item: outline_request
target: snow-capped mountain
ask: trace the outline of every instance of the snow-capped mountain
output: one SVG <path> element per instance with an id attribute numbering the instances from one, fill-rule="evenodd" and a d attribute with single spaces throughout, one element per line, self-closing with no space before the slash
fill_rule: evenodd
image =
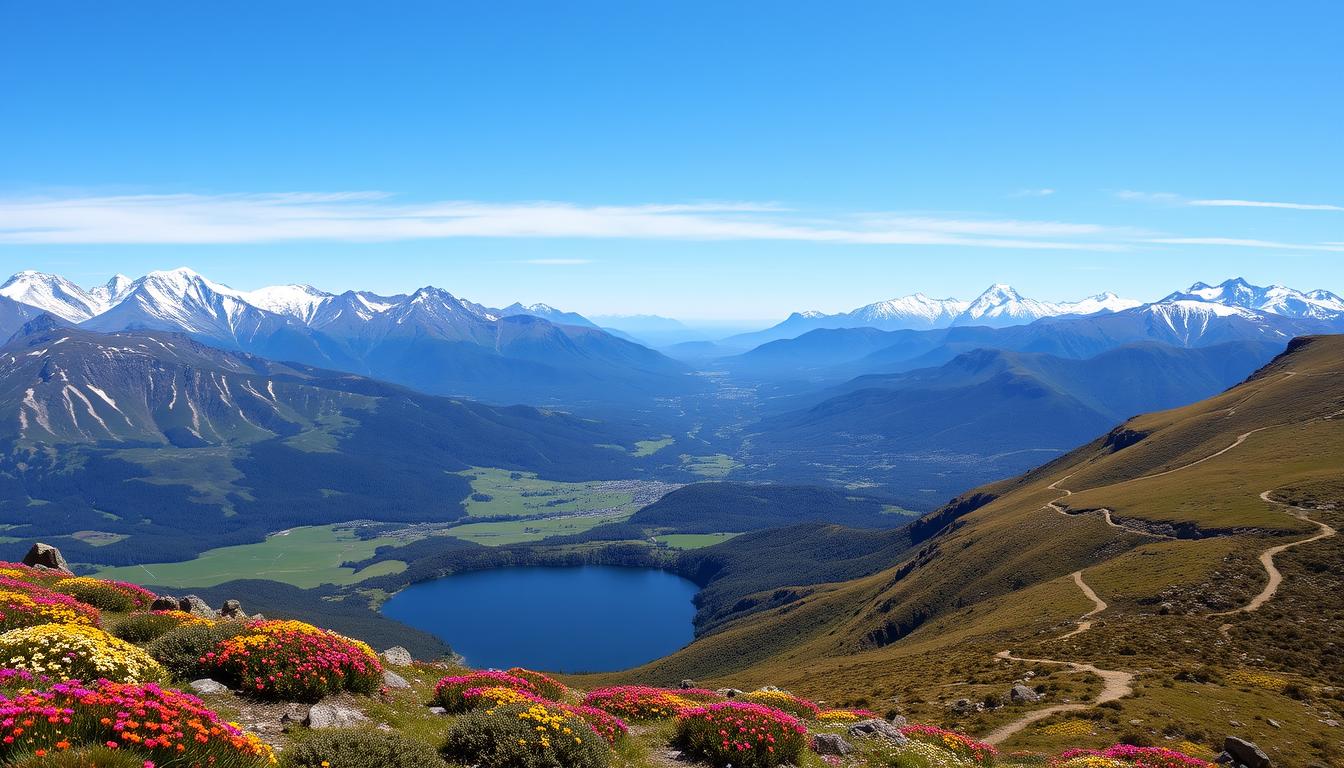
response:
<path id="1" fill-rule="evenodd" d="M 496 311 L 429 285 L 408 294 L 386 296 L 360 291 L 332 294 L 301 283 L 241 291 L 213 281 L 187 268 L 152 272 L 134 281 L 119 275 L 104 285 L 87 291 L 58 276 L 24 271 L 8 281 L 0 295 L 0 343 L 44 316 L 96 332 L 147 330 L 181 333 L 215 347 L 373 377 L 438 394 L 462 395 L 499 402 L 571 402 L 683 392 L 703 385 L 680 364 L 641 345 L 604 332 L 583 317 L 542 304 L 516 305 Z"/>
<path id="2" fill-rule="evenodd" d="M 175 331 L 225 342 L 229 346 L 247 346 L 243 342 L 279 329 L 294 322 L 289 318 L 252 305 L 243 293 L 211 281 L 186 267 L 173 270 L 152 272 L 128 285 L 123 299 L 113 307 L 84 321 L 83 325 L 93 330 L 107 332 L 130 329 L 145 329 Z"/>
<path id="3" fill-rule="evenodd" d="M 911 295 L 867 305 L 847 313 L 846 317 L 861 325 L 889 329 L 912 328 L 916 329 L 945 327 L 968 309 L 970 303 L 956 299 L 931 299 L 920 292 Z"/>
<path id="4" fill-rule="evenodd" d="M 599 326 L 578 313 L 564 311 L 542 303 L 526 305 L 516 302 L 501 309 L 490 310 L 494 314 L 501 317 L 507 317 L 523 315 L 542 318 L 556 324 L 595 328 Z"/>
<path id="5" fill-rule="evenodd" d="M 45 311 L 70 322 L 78 323 L 100 314 L 108 308 L 106 300 L 101 295 L 96 295 L 61 277 L 30 270 L 25 270 L 14 275 L 0 287 L 0 294 L 20 303 Z"/>
<path id="6" fill-rule="evenodd" d="M 305 284 L 292 284 L 288 285 L 271 286 L 239 294 L 246 301 L 253 306 L 277 314 L 288 316 L 307 324 L 311 323 L 321 307 L 334 298 L 333 294 L 324 292 Z"/>
<path id="7" fill-rule="evenodd" d="M 1004 327 L 1029 323 L 1041 318 L 1070 313 L 1062 305 L 1025 298 L 1007 284 L 993 284 L 950 322 L 954 326 L 975 325 L 993 327 Z"/>
<path id="8" fill-rule="evenodd" d="M 1321 289 L 1305 292 L 1279 285 L 1263 287 L 1252 285 L 1240 277 L 1227 280 L 1215 286 L 1200 282 L 1195 283 L 1187 291 L 1170 294 L 1162 302 L 1185 301 L 1194 301 L 1231 307 L 1238 307 L 1287 317 L 1332 320 L 1344 316 L 1344 299 L 1328 291 Z"/>
<path id="9" fill-rule="evenodd" d="M 1108 292 L 1073 302 L 1054 303 L 1025 298 L 1007 284 L 994 284 L 972 301 L 953 298 L 935 299 L 919 293 L 867 305 L 848 312 L 829 314 L 813 311 L 795 312 L 782 322 L 765 330 L 731 337 L 723 342 L 728 345 L 747 348 L 771 341 L 796 337 L 811 330 L 868 327 L 884 330 L 929 330 L 959 326 L 1005 327 L 1029 323 L 1042 318 L 1066 315 L 1089 315 L 1121 311 L 1142 305 L 1141 301 L 1123 298 Z"/>
<path id="10" fill-rule="evenodd" d="M 1077 315 L 1084 316 L 1107 312 L 1118 312 L 1144 305 L 1142 301 L 1120 297 L 1109 291 L 1074 302 L 1059 303 L 1055 305 L 1060 311 L 1060 315 Z"/>

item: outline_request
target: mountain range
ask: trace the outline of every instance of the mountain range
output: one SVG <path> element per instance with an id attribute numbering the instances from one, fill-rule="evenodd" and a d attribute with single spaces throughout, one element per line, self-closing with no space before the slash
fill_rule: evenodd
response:
<path id="1" fill-rule="evenodd" d="M 1046 318 L 1101 316 L 1142 308 L 1146 303 L 1107 292 L 1072 302 L 1046 302 L 1024 297 L 1007 284 L 994 284 L 971 302 L 952 298 L 932 299 L 920 293 L 867 305 L 845 313 L 796 312 L 774 327 L 725 339 L 720 343 L 729 348 L 751 348 L 771 341 L 794 338 L 815 329 L 872 328 L 883 330 L 932 330 L 963 326 L 998 328 L 1028 324 Z M 1300 319 L 1338 320 L 1344 313 L 1344 299 L 1326 290 L 1301 291 L 1281 286 L 1255 287 L 1238 277 L 1215 286 L 1197 282 L 1186 291 L 1173 292 L 1156 304 L 1182 301 L 1239 308 Z"/>
<path id="2" fill-rule="evenodd" d="M 15 275 L 0 288 L 0 337 L 7 337 L 42 312 L 94 331 L 155 330 L 183 333 L 217 347 L 384 379 L 436 394 L 462 395 L 490 401 L 540 403 L 637 400 L 694 390 L 698 385 L 684 365 L 638 344 L 608 334 L 580 316 L 539 305 L 491 309 L 428 286 L 405 295 L 383 296 L 367 292 L 325 293 L 304 285 L 275 286 L 248 292 L 233 290 L 185 268 L 151 273 L 134 281 L 119 275 L 104 286 L 87 291 L 58 276 L 28 271 Z"/>
<path id="3" fill-rule="evenodd" d="M 1269 342 L 1284 347 L 1293 336 L 1344 331 L 1344 299 L 1325 291 L 1303 292 L 1281 287 L 1257 288 L 1235 278 L 1213 288 L 1197 282 L 1190 291 L 1176 292 L 1156 302 L 1121 310 L 1042 318 L 1031 323 L 999 327 L 955 325 L 943 329 L 886 331 L 868 327 L 812 330 L 795 338 L 770 341 L 748 352 L 718 360 L 716 364 L 739 375 L 775 379 L 841 380 L 872 373 L 890 373 L 944 364 L 961 353 L 980 348 L 1042 353 L 1081 360 L 1128 344 L 1154 342 L 1174 347 L 1193 348 L 1232 342 Z"/>

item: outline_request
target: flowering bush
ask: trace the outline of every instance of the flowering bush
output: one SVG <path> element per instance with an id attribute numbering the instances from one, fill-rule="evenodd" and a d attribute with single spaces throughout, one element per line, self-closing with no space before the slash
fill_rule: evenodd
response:
<path id="1" fill-rule="evenodd" d="M 822 722 L 837 723 L 847 723 L 862 720 L 879 718 L 878 714 L 868 710 L 860 709 L 827 709 L 817 712 L 816 719 Z"/>
<path id="2" fill-rule="evenodd" d="M 807 719 L 815 718 L 819 713 L 820 707 L 809 700 L 794 695 L 784 691 L 774 690 L 758 690 L 744 695 L 742 698 L 747 701 L 760 704 L 787 712 L 796 716 Z"/>
<path id="3" fill-rule="evenodd" d="M 42 586 L 15 578 L 0 576 L 0 632 L 18 628 L 50 623 L 80 624 L 98 626 L 101 621 L 98 610 L 67 595 L 55 592 Z"/>
<path id="4" fill-rule="evenodd" d="M 373 693 L 381 686 L 382 668 L 374 652 L 364 643 L 299 621 L 259 620 L 247 623 L 242 633 L 224 640 L 213 650 L 204 654 L 201 663 L 238 688 L 261 697 L 294 701 L 316 701 L 327 695 L 345 690 L 360 693 Z"/>
<path id="5" fill-rule="evenodd" d="M 558 701 L 562 699 L 568 691 L 566 686 L 553 678 L 543 673 L 519 667 L 515 667 L 507 670 L 507 674 L 525 680 L 531 684 L 536 693 L 550 700 Z"/>
<path id="6" fill-rule="evenodd" d="M 435 701 L 451 713 L 463 712 L 473 704 L 464 697 L 467 691 L 473 689 L 507 689 L 530 694 L 537 693 L 532 684 L 526 680 L 508 673 L 491 670 L 474 672 L 465 675 L 449 676 L 440 679 L 435 688 Z"/>
<path id="7" fill-rule="evenodd" d="M 733 765 L 739 768 L 768 768 L 785 763 L 796 764 L 806 745 L 806 729 L 798 719 L 786 713 L 763 705 L 746 702 L 725 702 L 683 710 L 677 717 L 676 741 L 681 748 L 717 766 Z"/>
<path id="8" fill-rule="evenodd" d="M 372 729 L 337 729 L 312 732 L 284 751 L 280 762 L 284 768 L 446 768 L 434 747 L 421 741 L 391 732 L 384 732 Z"/>
<path id="9" fill-rule="evenodd" d="M 1187 755 L 1181 752 L 1161 747 L 1141 747 L 1124 744 L 1117 744 L 1105 750 L 1076 749 L 1066 751 L 1049 764 L 1053 767 L 1064 768 L 1108 768 L 1113 765 L 1122 768 L 1210 768 L 1211 764 L 1204 760 Z"/>
<path id="10" fill-rule="evenodd" d="M 157 680 L 164 676 L 164 669 L 144 650 L 94 627 L 70 624 L 46 624 L 11 630 L 0 635 L 0 657 L 10 667 L 62 681 L 73 679 L 105 679 L 124 682 Z"/>
<path id="11" fill-rule="evenodd" d="M 900 732 L 908 738 L 940 746 L 958 756 L 969 760 L 978 765 L 991 765 L 997 755 L 997 751 L 992 745 L 974 740 L 964 735 L 933 726 L 916 724 L 902 727 Z"/>
<path id="12" fill-rule="evenodd" d="M 213 651 L 223 642 L 244 632 L 246 627 L 242 622 L 232 621 L 202 623 L 185 622 L 163 634 L 148 645 L 148 652 L 167 669 L 175 679 L 191 680 L 214 673 L 214 667 L 202 663 L 205 655 Z"/>
<path id="13" fill-rule="evenodd" d="M 0 578 L 14 579 L 30 583 L 43 585 L 52 583 L 65 576 L 58 572 L 44 571 L 19 563 L 0 561 Z"/>
<path id="14" fill-rule="evenodd" d="M 911 740 L 899 746 L 884 746 L 877 762 L 890 768 L 974 768 L 974 763 L 956 755 L 941 746 L 926 742 Z"/>
<path id="15" fill-rule="evenodd" d="M 153 593 L 137 585 L 125 582 L 105 580 L 88 577 L 71 577 L 56 581 L 52 587 L 54 591 L 69 595 L 84 603 L 102 610 L 118 612 L 127 612 L 146 609 L 153 603 L 157 596 Z"/>
<path id="16" fill-rule="evenodd" d="M 583 700 L 583 705 L 599 709 L 629 720 L 643 720 L 674 717 L 682 710 L 696 706 L 696 702 L 681 695 L 679 691 L 643 686 L 615 686 L 592 690 Z"/>
<path id="17" fill-rule="evenodd" d="M 531 693 L 501 686 L 480 688 L 471 688 L 463 692 L 462 697 L 469 708 L 492 707 L 510 704 L 525 703 L 538 703 L 581 718 L 597 734 L 613 745 L 628 735 L 628 726 L 620 719 L 602 710 L 593 707 L 556 702 Z"/>
<path id="18" fill-rule="evenodd" d="M 103 746 L 90 746 L 88 747 L 77 747 L 53 753 L 43 750 L 41 755 L 33 754 L 15 761 L 9 768 L 144 768 L 145 762 L 142 755 L 137 755 L 131 752 L 123 752 Z"/>
<path id="19" fill-rule="evenodd" d="M 40 757 L 96 745 L 140 755 L 144 765 L 209 765 L 221 768 L 258 768 L 276 763 L 270 747 L 220 718 L 194 697 L 150 684 L 128 684 L 103 681 L 86 686 L 74 681 L 55 684 L 49 689 L 0 698 L 0 764 L 28 755 Z"/>
<path id="20" fill-rule="evenodd" d="M 45 684 L 51 680 L 44 675 L 34 675 L 26 670 L 7 668 L 0 668 L 0 694 L 25 691 Z"/>
<path id="21" fill-rule="evenodd" d="M 179 626 L 195 624 L 210 625 L 213 621 L 180 611 L 155 611 L 148 613 L 134 613 L 120 618 L 112 625 L 110 632 L 115 636 L 133 643 L 148 643 L 160 637 Z"/>
<path id="22" fill-rule="evenodd" d="M 492 768 L 606 768 L 611 752 L 582 719 L 555 706 L 536 702 L 501 704 L 468 713 L 457 719 L 449 731 L 442 752 L 451 762 Z"/>

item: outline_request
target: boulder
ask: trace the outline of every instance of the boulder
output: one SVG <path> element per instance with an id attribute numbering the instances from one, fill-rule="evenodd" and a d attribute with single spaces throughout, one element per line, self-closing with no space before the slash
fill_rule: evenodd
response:
<path id="1" fill-rule="evenodd" d="M 394 646 L 382 652 L 383 659 L 388 665 L 395 666 L 410 666 L 413 662 L 412 656 L 408 650 L 400 646 Z"/>
<path id="2" fill-rule="evenodd" d="M 316 729 L 350 728 L 359 726 L 368 722 L 369 718 L 357 709 L 340 703 L 319 702 L 310 708 L 304 722 L 309 728 Z"/>
<path id="3" fill-rule="evenodd" d="M 228 687 L 212 679 L 207 678 L 203 678 L 189 682 L 189 688 L 195 693 L 201 695 L 228 693 Z"/>
<path id="4" fill-rule="evenodd" d="M 59 549 L 53 546 L 42 543 L 34 543 L 21 562 L 25 565 L 36 568 L 43 568 L 61 572 L 66 574 L 73 575 L 65 559 Z"/>
<path id="5" fill-rule="evenodd" d="M 181 610 L 180 601 L 173 596 L 157 596 L 150 607 L 154 611 L 177 611 Z"/>
<path id="6" fill-rule="evenodd" d="M 249 617 L 242 608 L 240 601 L 233 599 L 229 599 L 224 602 L 218 613 L 219 618 L 236 619 L 245 619 Z"/>
<path id="7" fill-rule="evenodd" d="M 844 756 L 853 752 L 853 747 L 839 735 L 823 733 L 813 737 L 813 750 L 820 755 L 831 755 Z"/>
<path id="8" fill-rule="evenodd" d="M 950 709 L 956 714 L 966 714 L 977 709 L 976 705 L 967 698 L 959 698 L 950 705 Z"/>
<path id="9" fill-rule="evenodd" d="M 1034 703 L 1039 701 L 1041 696 L 1030 688 L 1024 685 L 1019 684 L 1014 686 L 1010 689 L 1009 698 L 1013 703 Z"/>
<path id="10" fill-rule="evenodd" d="M 439 706 L 431 706 L 427 708 L 430 714 L 443 716 L 447 714 L 447 710 L 443 707 Z"/>
<path id="11" fill-rule="evenodd" d="M 200 617 L 213 619 L 218 617 L 216 613 L 208 604 L 205 600 L 195 595 L 187 595 L 179 600 L 180 610 L 187 612 Z"/>
<path id="12" fill-rule="evenodd" d="M 285 708 L 280 717 L 281 724 L 287 726 L 293 723 L 306 723 L 309 713 L 309 707 L 299 703 L 289 703 Z"/>
<path id="13" fill-rule="evenodd" d="M 904 744 L 908 739 L 899 731 L 900 725 L 904 725 L 904 718 L 899 718 L 900 724 L 875 718 L 857 722 L 850 725 L 848 729 L 848 735 L 853 738 L 880 738 L 896 744 Z"/>
<path id="14" fill-rule="evenodd" d="M 684 679 L 680 681 L 679 686 L 680 689 L 685 690 L 697 688 L 696 682 L 688 679 Z"/>
<path id="15" fill-rule="evenodd" d="M 732 688 L 723 688 L 716 690 L 716 693 L 726 698 L 736 698 L 743 695 L 743 690 Z"/>
<path id="16" fill-rule="evenodd" d="M 407 689 L 411 687 L 409 682 L 405 678 L 390 670 L 385 670 L 383 674 L 383 682 L 386 687 L 390 689 Z"/>
<path id="17" fill-rule="evenodd" d="M 1224 751 L 1219 757 L 1219 762 L 1246 768 L 1271 768 L 1272 763 L 1269 757 L 1253 742 L 1234 736 L 1226 736 L 1223 747 Z"/>

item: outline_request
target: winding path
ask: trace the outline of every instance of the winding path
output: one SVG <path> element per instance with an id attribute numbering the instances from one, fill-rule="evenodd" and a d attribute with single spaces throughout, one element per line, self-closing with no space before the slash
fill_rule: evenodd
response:
<path id="1" fill-rule="evenodd" d="M 1069 667 L 1071 671 L 1095 674 L 1103 680 L 1103 688 L 1095 700 L 1089 703 L 1069 703 L 1053 705 L 1027 713 L 994 730 L 981 740 L 996 745 L 1035 722 L 1062 712 L 1086 709 L 1132 694 L 1133 673 L 1116 670 L 1103 670 L 1090 663 L 1045 659 L 1033 659 L 1014 656 L 1008 649 L 996 654 L 996 658 L 1027 663 L 1059 665 Z M 1072 574 L 1073 580 L 1088 599 L 1093 602 L 1094 608 L 1079 618 L 1076 628 L 1056 639 L 1065 639 L 1089 630 L 1093 624 L 1092 617 L 1105 610 L 1108 606 L 1084 580 L 1080 569 Z"/>
<path id="2" fill-rule="evenodd" d="M 1130 695 L 1133 691 L 1134 673 L 1117 670 L 1103 670 L 1090 663 L 1048 659 L 1030 659 L 1013 656 L 1009 649 L 996 653 L 996 658 L 1019 662 L 1065 666 L 1076 672 L 1089 672 L 1103 679 L 1103 689 L 1091 703 L 1069 703 L 1053 705 L 1032 711 L 997 728 L 984 737 L 983 741 L 996 745 L 1032 724 L 1059 713 L 1086 709 Z M 1337 531 L 1329 525 L 1309 518 L 1310 510 L 1286 504 L 1270 498 L 1268 489 L 1260 494 L 1262 501 L 1287 507 L 1294 516 L 1317 525 L 1321 531 L 1314 536 L 1269 548 L 1260 554 L 1260 561 L 1270 577 L 1266 587 L 1244 607 L 1211 615 L 1218 616 L 1254 612 L 1275 595 L 1283 578 L 1273 562 L 1274 556 L 1290 548 L 1336 535 Z M 1079 619 L 1075 628 L 1056 639 L 1066 639 L 1090 630 L 1093 624 L 1092 617 L 1105 610 L 1108 606 L 1084 581 L 1081 570 L 1072 573 L 1075 583 L 1094 604 L 1094 608 Z M 1141 480 L 1164 476 L 1187 469 L 1223 455 L 1243 444 L 1251 435 L 1271 427 L 1265 426 L 1238 435 L 1232 444 L 1204 457 L 1175 468 L 1135 478 Z M 1071 490 L 1062 488 L 1061 484 L 1075 473 L 1071 473 L 1049 484 L 1048 489 L 1062 491 L 1061 495 L 1046 503 L 1046 507 L 1066 516 L 1073 516 L 1057 503 L 1073 494 Z M 1114 522 L 1107 508 L 1100 511 L 1108 525 L 1128 531 L 1158 538 L 1171 538 L 1162 535 L 1126 527 Z M 1231 625 L 1223 624 L 1218 630 L 1225 636 Z M 1331 419 L 1344 413 L 1342 411 L 1324 418 Z M 1235 406 L 1228 411 L 1228 416 L 1235 412 Z"/>
<path id="3" fill-rule="evenodd" d="M 1307 538 L 1268 548 L 1260 554 L 1259 559 L 1268 576 L 1267 584 L 1261 592 L 1254 597 L 1244 606 L 1235 609 L 1209 614 L 1211 616 L 1225 616 L 1240 613 L 1250 613 L 1256 611 L 1275 595 L 1282 581 L 1282 576 L 1274 562 L 1275 556 L 1289 549 L 1336 535 L 1337 530 L 1323 522 L 1311 519 L 1308 515 L 1312 510 L 1287 504 L 1270 498 L 1271 489 L 1261 493 L 1260 497 L 1263 501 L 1287 508 L 1294 517 L 1315 524 L 1321 531 L 1315 535 Z M 1223 625 L 1219 630 L 1224 632 L 1228 625 Z"/>

